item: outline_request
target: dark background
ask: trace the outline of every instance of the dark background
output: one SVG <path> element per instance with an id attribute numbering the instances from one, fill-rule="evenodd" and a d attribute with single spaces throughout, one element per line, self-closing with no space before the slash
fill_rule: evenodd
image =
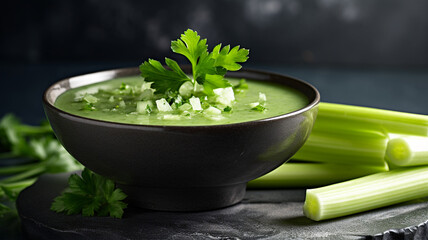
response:
<path id="1" fill-rule="evenodd" d="M 9 1 L 2 4 L 0 18 L 0 76 L 2 87 L 0 116 L 11 111 L 27 121 L 38 121 L 44 118 L 41 103 L 42 91 L 52 83 L 63 78 L 79 74 L 112 68 L 136 66 L 149 57 L 161 60 L 165 57 L 170 57 L 184 63 L 182 58 L 170 52 L 170 41 L 178 38 L 188 27 L 196 30 L 203 38 L 207 38 L 210 49 L 218 43 L 237 45 L 250 49 L 250 58 L 244 67 L 268 70 L 298 77 L 315 85 L 321 92 L 323 101 L 352 104 L 428 114 L 426 90 L 428 86 L 428 0 L 232 0 L 202 1 L 195 0 L 167 1 L 100 0 L 73 1 L 40 0 L 36 1 Z"/>

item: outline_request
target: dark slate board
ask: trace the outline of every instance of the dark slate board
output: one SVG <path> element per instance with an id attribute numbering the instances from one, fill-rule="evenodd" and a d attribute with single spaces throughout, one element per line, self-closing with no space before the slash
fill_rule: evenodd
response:
<path id="1" fill-rule="evenodd" d="M 52 199 L 64 189 L 67 183 L 68 174 L 44 175 L 32 186 L 21 193 L 17 201 L 17 205 L 24 233 L 30 239 L 70 239 L 74 240 L 85 239 L 227 239 L 398 239 L 428 239 L 428 199 L 423 199 L 338 219 L 320 222 L 311 221 L 303 216 L 302 209 L 305 194 L 305 190 L 248 190 L 245 199 L 239 204 L 226 208 L 213 211 L 183 213 L 150 211 L 131 207 L 127 209 L 122 219 L 115 219 L 107 217 L 84 217 L 80 215 L 68 216 L 56 213 L 49 210 Z"/>

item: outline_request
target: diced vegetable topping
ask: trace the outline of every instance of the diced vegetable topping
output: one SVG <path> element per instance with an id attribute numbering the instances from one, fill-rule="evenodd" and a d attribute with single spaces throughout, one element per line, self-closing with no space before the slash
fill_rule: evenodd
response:
<path id="1" fill-rule="evenodd" d="M 189 101 L 191 105 L 193 110 L 196 111 L 198 111 L 203 110 L 201 106 L 201 104 L 200 99 L 193 96 L 193 97 L 190 98 Z"/>
<path id="2" fill-rule="evenodd" d="M 225 88 L 218 88 L 213 90 L 214 93 L 216 97 L 216 101 L 217 103 L 226 107 L 227 106 L 231 106 L 233 102 L 235 99 L 234 92 L 232 87 L 229 87 Z"/>
<path id="3" fill-rule="evenodd" d="M 137 102 L 137 109 L 136 109 L 138 113 L 143 114 L 150 114 L 154 105 L 153 104 L 150 100 L 145 101 Z"/>
<path id="4" fill-rule="evenodd" d="M 157 108 L 160 112 L 168 112 L 173 111 L 173 110 L 169 104 L 166 100 L 165 98 L 160 98 L 162 99 L 156 100 L 156 104 Z"/>
<path id="5" fill-rule="evenodd" d="M 206 114 L 213 115 L 220 115 L 222 111 L 220 109 L 210 106 L 210 107 L 204 110 L 205 115 Z"/>

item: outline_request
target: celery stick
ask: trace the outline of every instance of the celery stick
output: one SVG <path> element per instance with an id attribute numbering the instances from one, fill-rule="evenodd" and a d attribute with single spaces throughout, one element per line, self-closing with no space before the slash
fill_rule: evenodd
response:
<path id="1" fill-rule="evenodd" d="M 397 166 L 407 166 L 428 165 L 428 137 L 410 136 L 398 136 L 389 140 L 387 145 L 386 154 L 386 160 L 391 164 Z"/>
<path id="2" fill-rule="evenodd" d="M 424 167 L 404 168 L 375 174 L 324 187 L 307 190 L 305 202 L 303 208 L 304 214 L 309 218 L 316 221 L 334 218 L 348 215 L 403 202 L 428 196 L 428 166 L 422 166 Z"/>
<path id="3" fill-rule="evenodd" d="M 368 175 L 374 173 L 388 171 L 388 165 L 378 166 L 356 165 L 355 166 L 345 165 L 317 163 L 286 163 L 269 173 L 261 177 L 249 182 L 247 186 L 251 188 L 294 188 L 299 187 L 304 188 L 322 186 L 347 180 Z"/>
<path id="4" fill-rule="evenodd" d="M 323 103 L 325 102 L 319 104 L 319 109 L 318 118 L 316 123 L 317 127 L 330 126 L 336 127 L 340 126 L 349 127 L 356 126 L 361 129 L 379 130 L 388 133 L 394 133 L 425 136 L 428 136 L 428 116 L 417 114 L 407 113 L 387 110 L 364 107 L 346 105 L 329 103 Z"/>
<path id="5" fill-rule="evenodd" d="M 384 159 L 388 137 L 380 132 L 354 129 L 325 128 L 321 130 L 314 129 L 302 148 L 292 157 L 295 159 L 306 160 L 318 162 L 341 164 L 358 164 L 365 165 L 384 166 L 385 162 Z"/>

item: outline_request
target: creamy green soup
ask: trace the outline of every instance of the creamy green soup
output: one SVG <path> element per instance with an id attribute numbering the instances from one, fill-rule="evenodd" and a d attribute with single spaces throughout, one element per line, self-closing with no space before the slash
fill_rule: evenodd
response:
<path id="1" fill-rule="evenodd" d="M 222 105 L 212 101 L 211 97 L 201 96 L 197 99 L 200 103 L 201 109 L 197 108 L 187 99 L 179 97 L 179 104 L 176 96 L 161 96 L 168 105 L 166 111 L 157 110 L 155 101 L 150 99 L 157 96 L 139 76 L 120 78 L 68 90 L 57 98 L 54 106 L 69 113 L 84 117 L 113 122 L 150 125 L 178 125 L 182 126 L 195 125 L 213 125 L 237 123 L 267 118 L 280 115 L 301 109 L 308 104 L 308 99 L 304 94 L 292 88 L 277 84 L 259 81 L 246 80 L 247 88 L 239 88 L 240 79 L 228 79 L 234 86 L 234 99 L 230 104 Z"/>

